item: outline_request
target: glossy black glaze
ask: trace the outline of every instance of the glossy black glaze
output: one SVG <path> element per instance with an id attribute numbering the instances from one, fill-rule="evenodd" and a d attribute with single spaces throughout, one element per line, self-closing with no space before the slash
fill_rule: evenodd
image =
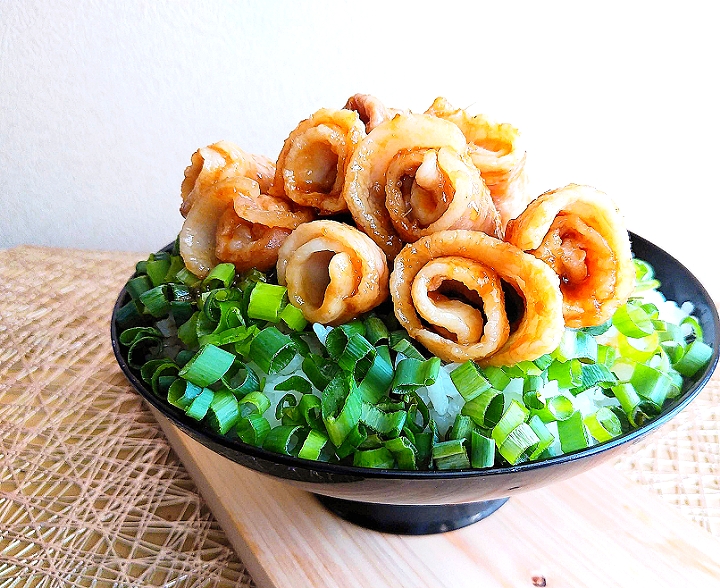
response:
<path id="1" fill-rule="evenodd" d="M 681 302 L 689 300 L 695 304 L 695 313 L 703 327 L 705 339 L 714 349 L 712 360 L 705 370 L 695 376 L 681 397 L 660 416 L 640 428 L 603 444 L 543 461 L 502 468 L 452 471 L 404 471 L 372 469 L 310 461 L 274 453 L 223 437 L 204 427 L 153 394 L 127 364 L 118 343 L 115 314 L 127 298 L 125 290 L 121 292 L 114 310 L 111 331 L 113 350 L 123 372 L 139 394 L 189 436 L 226 458 L 251 469 L 280 479 L 320 496 L 320 500 L 331 510 L 353 522 L 384 531 L 415 534 L 449 530 L 469 524 L 492 513 L 510 496 L 574 476 L 614 457 L 670 420 L 694 399 L 710 378 L 718 361 L 720 328 L 717 310 L 706 290 L 684 266 L 664 251 L 641 237 L 631 234 L 633 249 L 636 256 L 651 263 L 662 283 L 661 289 L 667 298 Z"/>

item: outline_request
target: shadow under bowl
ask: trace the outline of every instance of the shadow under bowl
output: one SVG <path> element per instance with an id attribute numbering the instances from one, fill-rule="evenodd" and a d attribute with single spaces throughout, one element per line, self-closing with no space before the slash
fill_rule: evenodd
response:
<path id="1" fill-rule="evenodd" d="M 705 342 L 713 347 L 713 355 L 707 367 L 689 380 L 680 396 L 658 416 L 640 427 L 609 441 L 581 450 L 540 461 L 504 467 L 450 471 L 405 471 L 365 468 L 307 460 L 275 453 L 221 435 L 202 425 L 154 394 L 147 388 L 137 372 L 129 367 L 118 340 L 116 314 L 129 297 L 122 289 L 114 309 L 111 327 L 112 346 L 119 365 L 130 383 L 143 398 L 189 436 L 220 455 L 243 466 L 314 493 L 324 506 L 344 519 L 379 531 L 406 534 L 425 534 L 449 531 L 471 524 L 495 512 L 513 494 L 528 491 L 575 476 L 613 458 L 669 421 L 693 400 L 709 380 L 718 361 L 720 322 L 711 297 L 694 275 L 677 260 L 651 242 L 631 233 L 632 248 L 635 256 L 652 264 L 665 298 L 682 303 L 689 300 L 695 307 L 694 313 L 703 328 Z"/>

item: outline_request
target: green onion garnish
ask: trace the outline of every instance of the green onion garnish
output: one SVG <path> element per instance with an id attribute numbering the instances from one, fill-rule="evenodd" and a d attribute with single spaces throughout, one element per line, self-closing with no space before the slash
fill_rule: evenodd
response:
<path id="1" fill-rule="evenodd" d="M 119 340 L 130 366 L 154 393 L 180 412 L 219 434 L 265 449 L 310 460 L 331 461 L 364 467 L 438 470 L 495 467 L 542 459 L 611 440 L 656 417 L 682 394 L 683 386 L 710 363 L 714 349 L 704 342 L 700 321 L 693 314 L 668 320 L 655 291 L 659 285 L 649 264 L 635 259 L 637 286 L 632 298 L 607 322 L 594 328 L 566 329 L 556 350 L 535 360 L 502 367 L 480 367 L 472 361 L 445 366 L 413 341 L 392 316 L 380 310 L 335 327 L 307 323 L 300 309 L 288 303 L 286 289 L 256 269 L 237 276 L 233 264 L 218 264 L 203 281 L 191 274 L 176 251 L 155 253 L 136 265 L 137 274 L 127 282 L 128 301 L 116 312 Z"/>

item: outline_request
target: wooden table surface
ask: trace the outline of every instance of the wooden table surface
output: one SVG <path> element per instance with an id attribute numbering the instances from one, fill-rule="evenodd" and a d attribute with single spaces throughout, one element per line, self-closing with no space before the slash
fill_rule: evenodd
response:
<path id="1" fill-rule="evenodd" d="M 373 585 L 442 586 L 455 577 L 454 585 L 515 586 L 580 586 L 645 585 L 642 579 L 655 578 L 655 585 L 720 585 L 720 382 L 717 373 L 696 400 L 673 421 L 612 464 L 551 487 L 515 497 L 490 518 L 468 528 L 438 536 L 414 538 L 379 534 L 356 527 L 329 515 L 309 495 L 219 459 L 152 414 L 127 385 L 115 363 L 109 344 L 109 317 L 116 296 L 141 254 L 20 247 L 0 252 L 0 586 L 322 586 Z"/>

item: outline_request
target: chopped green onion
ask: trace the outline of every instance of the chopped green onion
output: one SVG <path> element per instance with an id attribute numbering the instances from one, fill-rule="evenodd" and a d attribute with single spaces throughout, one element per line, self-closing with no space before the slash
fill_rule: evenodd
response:
<path id="1" fill-rule="evenodd" d="M 450 376 L 457 389 L 466 401 L 469 401 L 491 388 L 491 384 L 487 380 L 480 371 L 477 365 L 471 361 L 467 361 L 451 371 Z"/>
<path id="2" fill-rule="evenodd" d="M 161 339 L 162 335 L 161 332 L 155 327 L 145 327 L 140 326 L 128 328 L 119 335 L 119 341 L 121 344 L 129 347 L 139 340 L 146 337 Z"/>
<path id="3" fill-rule="evenodd" d="M 128 301 L 115 312 L 120 342 L 130 365 L 154 393 L 221 435 L 236 435 L 239 440 L 265 449 L 312 460 L 339 460 L 363 467 L 437 470 L 492 467 L 504 463 L 515 464 L 579 450 L 595 442 L 605 442 L 658 415 L 669 401 L 681 395 L 684 383 L 709 364 L 715 351 L 702 340 L 702 328 L 696 316 L 689 315 L 677 324 L 665 320 L 664 309 L 640 295 L 619 308 L 611 319 L 595 327 L 565 330 L 557 349 L 536 359 L 502 367 L 480 367 L 470 360 L 451 369 L 435 357 L 428 358 L 390 313 L 371 314 L 338 326 L 308 325 L 300 309 L 288 303 L 286 289 L 255 269 L 238 276 L 232 263 L 218 264 L 203 281 L 186 269 L 176 242 L 172 253 L 160 252 L 137 264 L 136 275 L 127 282 Z M 659 286 L 651 265 L 636 259 L 636 294 Z M 458 392 L 464 402 L 459 414 L 442 415 L 443 395 L 454 398 Z M 272 427 L 263 414 L 271 408 L 270 397 L 262 392 L 265 387 L 283 397 L 271 407 L 281 424 Z M 303 369 L 279 377 L 299 353 Z M 593 397 L 600 394 L 617 399 L 604 406 Z"/>
<path id="4" fill-rule="evenodd" d="M 313 394 L 308 393 L 302 395 L 295 411 L 297 415 L 302 421 L 306 425 L 310 427 L 314 430 L 319 430 L 323 427 L 321 412 L 321 400 Z"/>
<path id="5" fill-rule="evenodd" d="M 288 327 L 294 331 L 300 332 L 304 330 L 308 323 L 301 310 L 289 303 L 288 302 L 280 312 L 279 317 Z"/>
<path id="6" fill-rule="evenodd" d="M 186 415 L 196 420 L 201 420 L 205 417 L 214 397 L 214 392 L 208 388 L 202 388 L 201 393 L 194 398 L 186 409 Z"/>
<path id="7" fill-rule="evenodd" d="M 612 318 L 612 323 L 618 331 L 627 337 L 632 338 L 642 338 L 647 336 L 655 331 L 651 318 L 643 307 L 629 302 L 619 307 L 614 314 Z"/>
<path id="8" fill-rule="evenodd" d="M 434 460 L 466 452 L 465 445 L 464 447 L 465 439 L 463 438 L 461 439 L 453 439 L 441 442 L 435 443 L 432 449 L 432 456 Z"/>
<path id="9" fill-rule="evenodd" d="M 215 391 L 213 399 L 208 409 L 208 417 L 211 427 L 217 432 L 221 434 L 225 434 L 237 423 L 240 418 L 240 412 L 237 399 L 230 391 L 225 390 Z"/>
<path id="10" fill-rule="evenodd" d="M 529 456 L 529 459 L 533 460 L 538 458 L 542 453 L 550 448 L 555 443 L 555 438 L 542 420 L 538 415 L 532 415 L 528 421 L 528 424 L 538 438 L 539 440 L 537 444 L 533 449 Z"/>
<path id="11" fill-rule="evenodd" d="M 674 364 L 674 369 L 682 375 L 686 377 L 691 377 L 707 365 L 712 357 L 713 351 L 711 347 L 699 339 L 695 339 L 687 348 L 683 356 L 678 362 Z"/>
<path id="12" fill-rule="evenodd" d="M 195 287 L 202 281 L 184 266 L 183 268 L 179 269 L 176 275 L 175 279 L 179 282 L 189 287 Z"/>
<path id="13" fill-rule="evenodd" d="M 180 371 L 179 376 L 202 387 L 208 386 L 216 382 L 229 370 L 235 359 L 233 354 L 213 345 L 205 345 L 198 352 Z"/>
<path id="14" fill-rule="evenodd" d="M 581 368 L 580 385 L 572 389 L 572 394 L 577 394 L 592 387 L 597 386 L 604 388 L 609 388 L 618 382 L 617 377 L 612 373 L 608 367 L 601 363 L 593 364 L 586 364 L 582 363 Z"/>
<path id="15" fill-rule="evenodd" d="M 622 426 L 619 418 L 613 411 L 606 407 L 601 407 L 596 412 L 584 417 L 583 422 L 591 435 L 599 442 L 604 442 L 618 436 L 622 433 Z"/>
<path id="16" fill-rule="evenodd" d="M 505 440 L 515 428 L 526 421 L 529 415 L 529 410 L 515 400 L 512 400 L 498 422 L 492 430 L 492 437 L 500 448 Z"/>
<path id="17" fill-rule="evenodd" d="M 325 434 L 318 430 L 312 429 L 303 443 L 301 448 L 298 453 L 298 457 L 305 459 L 313 460 L 317 461 L 321 459 L 323 452 L 329 444 L 329 439 Z"/>
<path id="18" fill-rule="evenodd" d="M 202 392 L 203 388 L 185 380 L 180 379 L 176 379 L 170 387 L 168 391 L 167 399 L 170 404 L 184 411 L 191 405 L 193 400 Z"/>
<path id="19" fill-rule="evenodd" d="M 407 337 L 407 333 L 403 332 L 403 336 L 395 341 L 393 343 L 393 340 L 395 333 L 391 333 L 390 344 L 390 348 L 406 357 L 418 360 L 425 360 L 425 357 L 418 351 Z"/>
<path id="20" fill-rule="evenodd" d="M 145 270 L 153 285 L 156 287 L 166 283 L 165 279 L 170 267 L 170 258 L 153 258 L 155 259 L 148 260 L 145 266 Z"/>
<path id="21" fill-rule="evenodd" d="M 478 425 L 486 429 L 490 429 L 496 426 L 502 417 L 504 406 L 504 398 L 501 392 L 493 389 L 488 389 L 468 402 L 466 402 L 461 410 L 461 414 L 469 417 Z"/>
<path id="22" fill-rule="evenodd" d="M 573 359 L 579 359 L 589 361 L 595 361 L 597 357 L 597 341 L 585 331 L 579 330 L 565 329 L 558 347 L 552 354 L 554 358 L 564 362 Z"/>
<path id="23" fill-rule="evenodd" d="M 142 293 L 139 298 L 144 307 L 149 314 L 156 318 L 160 318 L 166 316 L 170 310 L 170 302 L 168 298 L 167 287 L 164 283 Z"/>
<path id="24" fill-rule="evenodd" d="M 399 436 L 388 440 L 384 444 L 385 448 L 391 452 L 399 468 L 403 470 L 418 470 L 417 459 L 417 450 L 411 441 L 406 436 Z"/>
<path id="25" fill-rule="evenodd" d="M 653 331 L 650 335 L 640 338 L 629 338 L 621 333 L 618 336 L 618 346 L 620 354 L 626 358 L 636 362 L 645 362 L 651 359 L 659 350 L 660 339 L 657 331 Z"/>
<path id="26" fill-rule="evenodd" d="M 269 423 L 264 416 L 254 413 L 240 419 L 236 427 L 236 431 L 239 438 L 245 443 L 258 447 L 262 446 L 265 439 L 271 428 Z"/>
<path id="27" fill-rule="evenodd" d="M 564 361 L 556 360 L 551 363 L 547 370 L 547 375 L 548 379 L 557 381 L 560 389 L 573 389 L 582 385 L 582 363 L 577 358 Z"/>
<path id="28" fill-rule="evenodd" d="M 249 366 L 245 365 L 240 362 L 236 362 L 221 378 L 222 384 L 238 398 L 242 398 L 249 393 L 260 390 L 260 382 L 258 376 Z"/>
<path id="29" fill-rule="evenodd" d="M 392 383 L 394 376 L 394 371 L 390 357 L 389 348 L 386 346 L 381 346 L 377 348 L 372 363 L 358 387 L 363 400 L 370 403 L 376 403 L 386 394 Z"/>
<path id="30" fill-rule="evenodd" d="M 217 333 L 215 332 L 204 335 L 198 338 L 198 344 L 202 346 L 210 344 L 218 347 L 233 344 L 240 344 L 249 341 L 256 335 L 258 331 L 256 325 L 251 325 L 250 327 L 240 326 L 234 328 L 230 328 Z"/>
<path id="31" fill-rule="evenodd" d="M 562 451 L 566 453 L 586 448 L 588 445 L 588 441 L 582 415 L 580 411 L 576 411 L 569 417 L 563 420 L 557 421 L 558 433 Z"/>
<path id="32" fill-rule="evenodd" d="M 395 460 L 393 455 L 385 446 L 374 449 L 366 450 L 359 450 L 354 453 L 353 464 L 356 467 L 391 469 L 395 464 Z"/>
<path id="33" fill-rule="evenodd" d="M 168 391 L 166 386 L 169 386 L 168 381 L 170 383 L 178 378 L 179 370 L 179 366 L 173 361 L 165 359 L 160 361 L 159 365 L 154 369 L 150 381 L 151 389 L 156 395 L 161 396 Z"/>
<path id="34" fill-rule="evenodd" d="M 208 289 L 214 289 L 220 287 L 228 288 L 232 283 L 235 276 L 235 266 L 230 263 L 220 263 L 214 267 L 204 279 L 201 284 Z"/>
<path id="35" fill-rule="evenodd" d="M 301 426 L 279 425 L 268 432 L 263 442 L 263 448 L 267 450 L 286 455 L 296 455 L 299 450 L 298 446 L 302 446 L 301 439 L 303 434 L 303 430 Z"/>
<path id="36" fill-rule="evenodd" d="M 154 336 L 142 336 L 134 340 L 128 347 L 127 354 L 128 364 L 135 369 L 140 369 L 144 363 L 150 360 L 159 358 L 163 349 L 162 339 Z"/>
<path id="37" fill-rule="evenodd" d="M 361 412 L 360 421 L 369 428 L 386 437 L 391 438 L 399 436 L 405 423 L 407 417 L 407 413 L 404 409 L 391 412 L 384 412 L 372 404 L 363 402 Z"/>
<path id="38" fill-rule="evenodd" d="M 495 459 L 495 454 L 496 444 L 494 439 L 485 436 L 474 430 L 471 433 L 471 440 L 470 463 L 473 468 L 485 468 L 493 466 Z"/>
<path id="39" fill-rule="evenodd" d="M 468 443 L 470 440 L 472 431 L 475 430 L 474 424 L 471 418 L 462 414 L 458 414 L 456 417 L 454 422 L 447 434 L 448 439 L 465 439 Z"/>
<path id="40" fill-rule="evenodd" d="M 201 312 L 197 311 L 191 315 L 189 319 L 178 328 L 178 337 L 187 347 L 192 348 L 198 346 L 197 323 Z"/>
<path id="41" fill-rule="evenodd" d="M 650 264 L 640 259 L 634 258 L 633 260 L 635 268 L 636 278 L 636 286 L 635 291 L 639 292 L 658 288 L 660 286 L 660 282 L 656 279 L 654 279 L 654 270 Z"/>
<path id="42" fill-rule="evenodd" d="M 526 460 L 540 442 L 539 438 L 533 429 L 528 423 L 522 422 L 514 428 L 499 442 L 493 431 L 493 436 L 498 446 L 498 451 L 507 462 L 513 465 Z"/>
<path id="43" fill-rule="evenodd" d="M 287 287 L 262 282 L 258 282 L 251 292 L 247 309 L 247 313 L 250 318 L 273 322 L 274 323 L 278 322 L 280 313 L 287 303 Z"/>
<path id="44" fill-rule="evenodd" d="M 482 369 L 484 376 L 495 390 L 503 390 L 511 383 L 511 379 L 501 367 L 487 366 Z"/>
<path id="45" fill-rule="evenodd" d="M 145 319 L 142 313 L 142 306 L 138 301 L 131 300 L 119 308 L 115 316 L 119 333 L 122 333 L 125 329 L 137 326 L 143 323 Z"/>
<path id="46" fill-rule="evenodd" d="M 340 446 L 353 429 L 359 422 L 362 411 L 362 402 L 356 385 L 353 378 L 344 374 L 338 374 L 328 385 L 322 394 L 321 406 L 322 412 L 322 417 L 331 441 L 336 447 Z"/>
<path id="47" fill-rule="evenodd" d="M 141 295 L 153 288 L 153 284 L 148 275 L 141 275 L 129 280 L 126 285 L 126 290 L 134 301 L 139 301 Z"/>
<path id="48" fill-rule="evenodd" d="M 428 386 L 434 383 L 437 379 L 441 363 L 439 358 L 435 357 L 425 360 L 420 360 L 408 357 L 400 361 L 396 368 L 394 379 L 392 383 L 392 387 L 399 390 L 415 389 Z"/>
<path id="49" fill-rule="evenodd" d="M 293 375 L 275 385 L 275 390 L 280 391 L 296 391 L 302 394 L 307 394 L 312 390 L 312 386 L 310 382 L 301 376 Z"/>
<path id="50" fill-rule="evenodd" d="M 553 415 L 554 419 L 559 421 L 566 420 L 576 411 L 571 399 L 561 394 L 552 397 L 548 399 L 546 405 L 551 414 Z"/>
<path id="51" fill-rule="evenodd" d="M 302 365 L 302 370 L 315 387 L 319 390 L 325 389 L 332 379 L 337 373 L 340 370 L 336 363 L 321 356 L 316 354 L 310 354 L 304 357 Z"/>
<path id="52" fill-rule="evenodd" d="M 241 399 L 238 402 L 238 407 L 240 412 L 240 416 L 243 418 L 255 413 L 261 415 L 270 408 L 271 403 L 267 396 L 261 392 L 257 391 L 254 391 L 247 394 Z"/>
<path id="53" fill-rule="evenodd" d="M 389 338 L 389 331 L 383 320 L 376 316 L 369 316 L 364 320 L 365 332 L 365 337 L 372 345 L 377 346 L 382 341 L 388 342 Z"/>
<path id="54" fill-rule="evenodd" d="M 659 410 L 663 405 L 668 396 L 678 396 L 678 391 L 674 390 L 675 384 L 671 378 L 661 371 L 644 364 L 637 364 L 633 372 L 630 382 L 639 396 L 644 399 L 653 403 Z"/>
<path id="55" fill-rule="evenodd" d="M 257 365 L 264 371 L 269 374 L 273 374 L 278 372 L 285 368 L 296 355 L 296 347 L 291 337 L 282 333 L 275 327 L 267 327 L 258 333 L 253 339 L 250 348 L 250 354 Z"/>
<path id="56" fill-rule="evenodd" d="M 373 362 L 377 350 L 362 335 L 355 333 L 348 338 L 346 345 L 339 354 L 334 356 L 340 368 L 349 371 L 361 374 L 365 374 Z M 336 328 L 333 332 L 337 332 Z"/>

